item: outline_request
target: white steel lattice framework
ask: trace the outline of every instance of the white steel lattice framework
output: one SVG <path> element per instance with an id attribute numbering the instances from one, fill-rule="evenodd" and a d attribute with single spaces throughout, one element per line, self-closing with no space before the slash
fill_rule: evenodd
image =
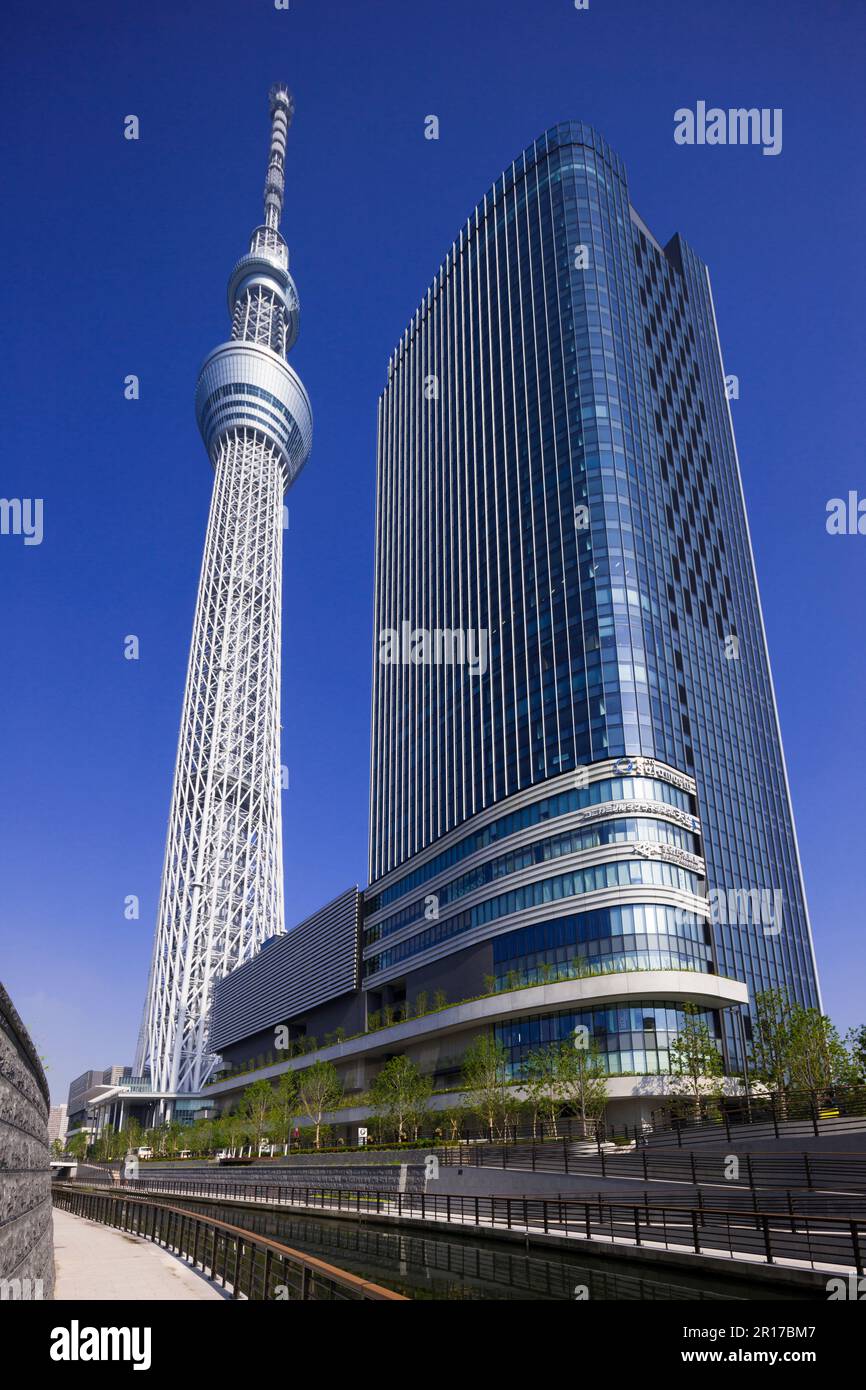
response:
<path id="1" fill-rule="evenodd" d="M 216 1064 L 208 1045 L 208 1020 L 213 982 L 255 954 L 267 937 L 284 932 L 279 737 L 281 586 L 283 496 L 308 458 L 312 435 L 311 405 L 302 384 L 285 359 L 299 332 L 298 299 L 288 268 L 288 250 L 279 230 L 284 191 L 284 154 L 294 105 L 286 87 L 276 85 L 270 93 L 271 141 L 264 199 L 265 223 L 252 234 L 249 253 L 241 258 L 230 277 L 228 295 L 233 339 L 215 348 L 202 366 L 196 394 L 196 417 L 216 473 L 198 592 L 174 779 L 155 942 L 135 1069 L 137 1076 L 150 1075 L 151 1091 L 174 1095 L 199 1091 Z"/>

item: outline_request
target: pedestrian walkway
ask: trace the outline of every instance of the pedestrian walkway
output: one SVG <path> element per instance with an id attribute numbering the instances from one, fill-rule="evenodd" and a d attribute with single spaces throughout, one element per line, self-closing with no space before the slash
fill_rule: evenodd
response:
<path id="1" fill-rule="evenodd" d="M 56 1280 L 55 1299 L 77 1301 L 110 1300 L 154 1300 L 169 1301 L 218 1300 L 225 1296 L 223 1292 L 185 1262 L 147 1240 L 68 1213 L 55 1208 L 53 1213 Z"/>

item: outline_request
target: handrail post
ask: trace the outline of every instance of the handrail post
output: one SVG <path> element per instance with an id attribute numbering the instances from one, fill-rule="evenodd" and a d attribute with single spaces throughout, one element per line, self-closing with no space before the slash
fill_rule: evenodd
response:
<path id="1" fill-rule="evenodd" d="M 769 1223 L 769 1215 L 763 1215 L 761 1219 L 767 1263 L 770 1264 L 774 1263 L 772 1251 Z"/>
<path id="2" fill-rule="evenodd" d="M 790 1227 L 791 1225 L 791 1233 L 796 1235 L 796 1225 L 794 1219 L 794 1211 L 792 1194 L 789 1189 L 786 1194 L 789 1214 L 791 1218 Z"/>

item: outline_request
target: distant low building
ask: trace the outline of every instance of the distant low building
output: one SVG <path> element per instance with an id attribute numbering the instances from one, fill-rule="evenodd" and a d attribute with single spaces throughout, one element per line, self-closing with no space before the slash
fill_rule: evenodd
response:
<path id="1" fill-rule="evenodd" d="M 80 1132 L 93 1134 L 95 1125 L 93 1102 L 107 1090 L 115 1087 L 132 1074 L 132 1068 L 127 1065 L 114 1065 L 104 1069 L 86 1071 L 70 1084 L 66 1109 L 67 1113 L 66 1138 Z"/>

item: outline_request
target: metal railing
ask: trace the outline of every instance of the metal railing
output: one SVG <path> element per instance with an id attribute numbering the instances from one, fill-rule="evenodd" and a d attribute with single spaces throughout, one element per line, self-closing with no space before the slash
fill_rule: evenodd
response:
<path id="1" fill-rule="evenodd" d="M 96 1191 L 59 1184 L 52 1189 L 55 1207 L 147 1239 L 188 1260 L 225 1289 L 230 1289 L 232 1299 L 295 1301 L 407 1300 L 403 1296 L 269 1238 L 188 1209 L 162 1203 L 148 1195 Z"/>
<path id="2" fill-rule="evenodd" d="M 663 1114 L 651 1122 L 617 1125 L 602 1117 L 560 1116 L 554 1124 L 539 1115 L 533 1122 L 525 1113 L 506 1126 L 506 1132 L 492 1135 L 477 1128 L 459 1135 L 462 1142 L 494 1142 L 499 1144 L 560 1142 L 564 1138 L 598 1145 L 622 1140 L 662 1145 L 719 1141 L 731 1141 L 741 1129 L 744 1138 L 809 1136 L 866 1129 L 866 1086 L 862 1085 L 839 1086 L 822 1093 L 803 1091 L 754 1093 L 710 1101 L 702 1098 L 698 1114 L 679 1115 Z"/>
<path id="3" fill-rule="evenodd" d="M 792 1188 L 861 1194 L 866 1192 L 866 1155 L 855 1153 L 766 1153 L 712 1154 L 641 1146 L 631 1151 L 591 1151 L 562 1139 L 558 1143 L 448 1146 L 435 1152 L 440 1162 L 448 1166 L 485 1167 L 607 1178 L 628 1178 L 710 1184 L 724 1183 L 725 1187 L 766 1188 Z M 733 1180 L 728 1174 L 731 1157 L 739 1161 L 739 1177 Z"/>
<path id="4" fill-rule="evenodd" d="M 612 1200 L 600 1194 L 594 1198 L 540 1198 L 505 1195 L 471 1195 L 294 1187 L 280 1184 L 205 1184 L 167 1182 L 176 1195 L 189 1201 L 229 1200 L 347 1215 L 436 1222 L 483 1229 L 588 1240 L 725 1257 L 735 1261 L 796 1265 L 829 1271 L 837 1269 L 865 1274 L 866 1219 L 782 1210 L 736 1209 L 701 1199 L 699 1204 L 654 1201 L 647 1192 L 637 1201 Z M 263 1238 L 240 1232 L 246 1238 L 264 1243 Z"/>

